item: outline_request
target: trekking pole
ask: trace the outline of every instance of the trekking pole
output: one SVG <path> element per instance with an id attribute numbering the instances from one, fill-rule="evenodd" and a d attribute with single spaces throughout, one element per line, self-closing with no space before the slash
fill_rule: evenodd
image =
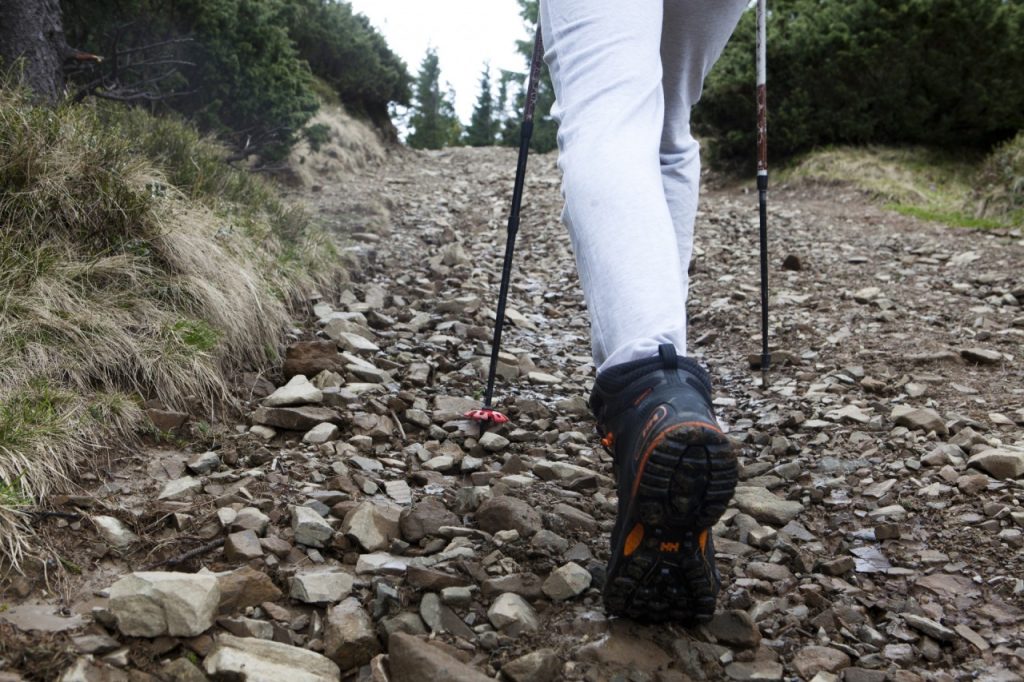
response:
<path id="1" fill-rule="evenodd" d="M 529 147 L 533 129 L 533 121 L 542 61 L 544 51 L 540 24 L 538 23 L 531 62 L 521 130 L 519 152 L 511 208 L 508 220 L 507 237 L 492 346 L 487 382 L 482 408 L 467 412 L 465 416 L 480 422 L 504 423 L 508 421 L 508 417 L 491 407 L 510 279 L 515 240 L 518 230 L 520 218 L 520 211 Z"/>
<path id="2" fill-rule="evenodd" d="M 758 150 L 757 175 L 760 227 L 760 264 L 762 349 L 761 358 L 762 388 L 768 388 L 768 372 L 771 362 L 768 341 L 769 325 L 768 308 L 769 304 L 768 271 L 767 202 L 768 179 L 767 154 L 766 52 L 766 0 L 757 0 L 756 94 L 757 106 L 757 144 Z"/>

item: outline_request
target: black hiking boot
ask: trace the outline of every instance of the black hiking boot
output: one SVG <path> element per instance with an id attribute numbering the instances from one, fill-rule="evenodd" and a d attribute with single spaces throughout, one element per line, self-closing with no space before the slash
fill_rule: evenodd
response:
<path id="1" fill-rule="evenodd" d="M 711 383 L 707 372 L 692 359 L 678 356 L 670 343 L 659 347 L 659 356 L 614 366 L 599 375 L 590 400 L 605 446 L 613 451 L 618 493 L 618 514 L 611 538 L 611 552 L 604 589 L 605 608 L 612 614 L 647 621 L 677 621 L 688 624 L 708 621 L 714 614 L 720 579 L 715 560 L 711 528 L 727 508 L 738 480 L 737 463 L 726 436 L 720 430 L 711 405 Z"/>

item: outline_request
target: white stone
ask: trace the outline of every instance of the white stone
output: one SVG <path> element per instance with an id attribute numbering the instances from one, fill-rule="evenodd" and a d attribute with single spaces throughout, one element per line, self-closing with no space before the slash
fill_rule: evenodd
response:
<path id="1" fill-rule="evenodd" d="M 269 407 L 297 406 L 323 403 L 323 392 L 315 386 L 303 375 L 295 375 L 286 385 L 279 388 L 263 400 L 263 405 Z"/>
<path id="2" fill-rule="evenodd" d="M 239 638 L 226 634 L 220 634 L 214 647 L 204 661 L 204 668 L 207 674 L 217 679 L 243 680 L 247 682 L 337 682 L 340 678 L 340 670 L 337 665 L 324 656 L 309 650 L 277 642 L 251 638 Z"/>
<path id="3" fill-rule="evenodd" d="M 273 439 L 276 435 L 276 430 L 268 426 L 256 424 L 250 427 L 249 432 L 266 441 Z"/>
<path id="4" fill-rule="evenodd" d="M 235 517 L 230 524 L 233 530 L 252 530 L 261 537 L 265 535 L 270 521 L 269 517 L 256 507 L 244 507 L 238 511 Z"/>
<path id="5" fill-rule="evenodd" d="M 519 595 L 507 592 L 495 599 L 488 611 L 488 618 L 494 627 L 512 635 L 516 635 L 522 632 L 536 632 L 539 628 L 539 621 L 536 613 L 529 603 Z"/>
<path id="6" fill-rule="evenodd" d="M 430 459 L 422 464 L 422 468 L 429 470 L 443 473 L 451 470 L 455 465 L 455 458 L 449 455 L 440 455 Z"/>
<path id="7" fill-rule="evenodd" d="M 763 523 L 773 523 L 781 526 L 791 521 L 802 512 L 803 508 L 801 503 L 794 501 L 788 501 L 781 498 L 764 488 L 747 486 L 740 486 L 735 489 L 734 500 L 738 508 Z"/>
<path id="8" fill-rule="evenodd" d="M 510 441 L 506 438 L 496 433 L 490 431 L 485 433 L 480 437 L 479 442 L 480 446 L 486 451 L 491 452 L 497 452 L 503 450 L 509 445 Z"/>
<path id="9" fill-rule="evenodd" d="M 532 371 L 527 374 L 528 380 L 532 383 L 544 385 L 554 385 L 560 383 L 561 380 L 555 376 L 547 373 L 536 371 Z"/>
<path id="10" fill-rule="evenodd" d="M 319 424 L 305 434 L 303 438 L 303 442 L 309 444 L 320 444 L 337 439 L 339 435 L 339 429 L 336 425 L 329 422 L 324 422 Z"/>
<path id="11" fill-rule="evenodd" d="M 114 517 L 101 515 L 90 518 L 106 542 L 115 547 L 125 547 L 138 540 L 138 537 L 118 519 Z"/>
<path id="12" fill-rule="evenodd" d="M 290 596 L 294 599 L 307 603 L 335 603 L 347 597 L 352 591 L 354 580 L 352 576 L 342 571 L 333 568 L 305 570 L 295 574 L 290 581 Z"/>
<path id="13" fill-rule="evenodd" d="M 199 453 L 192 457 L 187 463 L 187 468 L 193 473 L 199 475 L 209 474 L 218 468 L 221 462 L 216 452 L 208 451 L 203 453 Z"/>
<path id="14" fill-rule="evenodd" d="M 550 598 L 557 601 L 570 599 L 584 592 L 591 584 L 592 576 L 586 569 L 573 562 L 568 562 L 551 573 L 542 586 L 542 591 Z"/>
<path id="15" fill-rule="evenodd" d="M 320 514 L 308 507 L 297 506 L 292 509 L 292 526 L 295 542 L 306 546 L 321 547 L 333 536 L 334 530 Z"/>
<path id="16" fill-rule="evenodd" d="M 355 569 L 357 574 L 375 574 L 404 575 L 408 569 L 409 559 L 382 552 L 361 554 L 358 558 Z"/>
<path id="17" fill-rule="evenodd" d="M 202 483 L 199 479 L 189 476 L 186 476 L 170 481 L 165 485 L 157 499 L 173 501 L 177 500 L 190 499 L 202 489 Z"/>
<path id="18" fill-rule="evenodd" d="M 376 344 L 359 334 L 342 331 L 337 331 L 333 337 L 338 344 L 339 348 L 346 351 L 368 353 L 375 353 L 381 350 Z"/>
<path id="19" fill-rule="evenodd" d="M 220 596 L 217 577 L 213 574 L 194 574 L 167 572 L 136 572 L 123 577 L 110 588 L 109 607 L 122 634 L 141 637 L 156 637 L 165 635 L 185 637 L 197 636 L 212 626 Z"/>

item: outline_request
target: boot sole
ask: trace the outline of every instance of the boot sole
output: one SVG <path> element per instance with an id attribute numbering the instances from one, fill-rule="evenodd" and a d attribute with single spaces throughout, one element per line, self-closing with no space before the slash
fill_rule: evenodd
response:
<path id="1" fill-rule="evenodd" d="M 604 590 L 605 607 L 609 613 L 645 621 L 674 621 L 690 624 L 706 622 L 714 615 L 719 580 L 716 568 L 708 560 L 704 545 L 710 541 L 710 528 L 721 517 L 733 495 L 738 479 L 737 461 L 726 436 L 712 426 L 690 423 L 670 426 L 651 440 L 654 444 L 641 461 L 632 498 L 629 504 L 620 504 L 620 512 L 628 516 L 622 527 L 622 536 L 614 546 Z"/>

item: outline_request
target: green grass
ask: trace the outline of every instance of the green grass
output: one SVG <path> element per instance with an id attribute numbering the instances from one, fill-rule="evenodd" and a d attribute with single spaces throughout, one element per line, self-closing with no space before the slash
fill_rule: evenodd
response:
<path id="1" fill-rule="evenodd" d="M 44 380 L 36 378 L 29 383 L 24 390 L 12 394 L 0 402 L 0 451 L 16 452 L 27 449 L 42 441 L 61 438 L 66 435 L 66 408 L 70 401 L 70 395 L 65 391 L 58 390 Z M 20 474 L 15 480 L 20 480 Z"/>
<path id="2" fill-rule="evenodd" d="M 22 489 L 20 476 L 8 484 L 0 480 L 0 506 L 15 509 L 31 506 L 33 503 L 31 496 L 27 495 Z"/>
<path id="3" fill-rule="evenodd" d="M 979 218 L 956 211 L 950 212 L 918 206 L 893 203 L 887 203 L 885 207 L 898 213 L 924 220 L 943 223 L 949 226 L 954 227 L 973 229 L 1001 229 L 1008 226 L 1004 221 L 986 218 Z"/>
<path id="4" fill-rule="evenodd" d="M 1017 148 L 1024 148 L 1024 137 L 1019 136 L 1018 140 L 995 151 L 989 156 L 979 153 L 958 153 L 922 148 L 887 148 L 883 147 L 829 148 L 816 151 L 802 157 L 778 173 L 780 182 L 808 180 L 818 182 L 849 184 L 877 198 L 890 210 L 920 219 L 939 222 L 953 227 L 975 229 L 1000 229 L 1021 227 L 1024 212 L 1017 207 L 1024 204 L 1019 176 L 1024 175 L 1021 160 L 1024 156 Z"/>
<path id="5" fill-rule="evenodd" d="M 209 352 L 215 349 L 222 336 L 221 332 L 213 328 L 203 320 L 180 320 L 171 326 L 170 332 L 173 337 L 184 346 L 199 352 Z"/>

